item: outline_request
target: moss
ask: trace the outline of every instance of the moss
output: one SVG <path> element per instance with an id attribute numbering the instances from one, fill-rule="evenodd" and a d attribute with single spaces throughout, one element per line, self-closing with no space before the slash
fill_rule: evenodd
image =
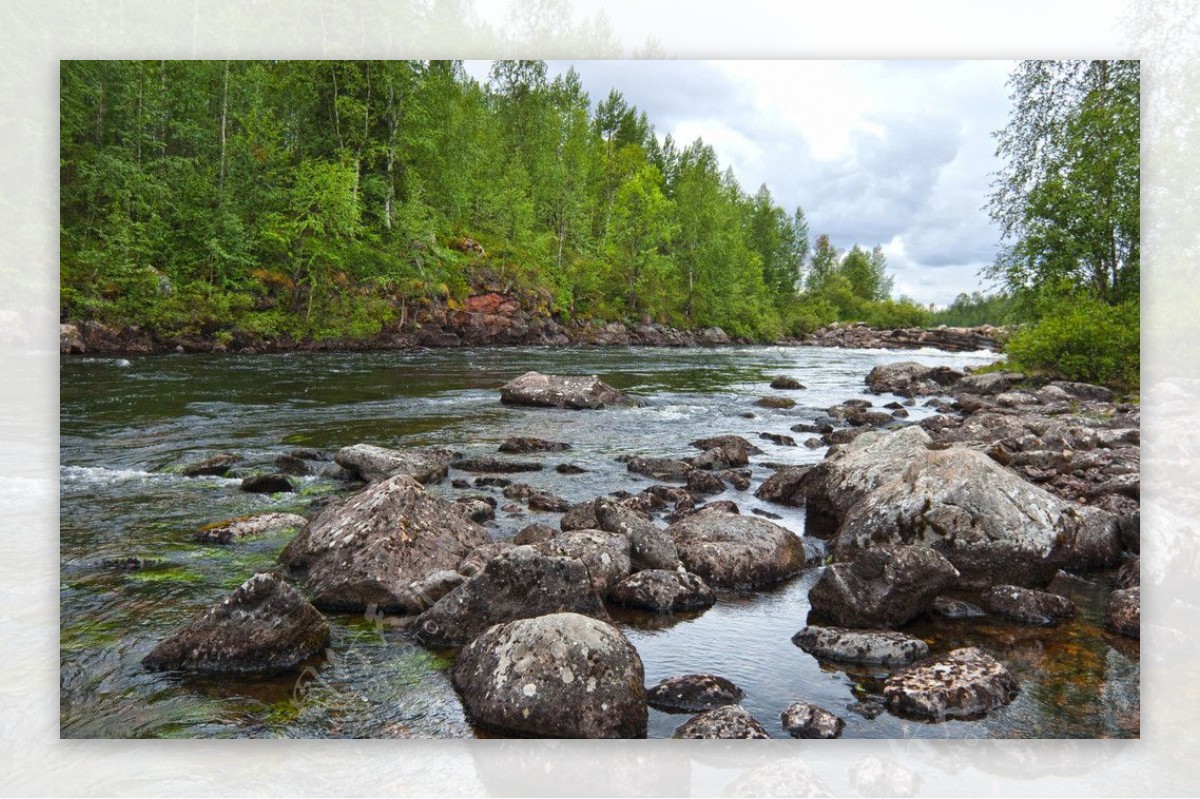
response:
<path id="1" fill-rule="evenodd" d="M 172 568 L 142 570 L 126 573 L 126 579 L 133 581 L 147 583 L 170 582 L 195 583 L 204 581 L 204 576 L 182 567 L 170 567 Z"/>

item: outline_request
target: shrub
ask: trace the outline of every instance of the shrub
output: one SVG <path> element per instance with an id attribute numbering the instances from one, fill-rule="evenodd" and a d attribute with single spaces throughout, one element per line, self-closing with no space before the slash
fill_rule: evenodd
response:
<path id="1" fill-rule="evenodd" d="M 1010 364 L 1026 372 L 1079 381 L 1102 384 L 1127 391 L 1134 391 L 1139 387 L 1140 341 L 1139 307 L 1136 300 L 1113 306 L 1089 297 L 1076 296 L 1056 301 L 1047 308 L 1040 321 L 1013 334 L 1004 347 Z"/>

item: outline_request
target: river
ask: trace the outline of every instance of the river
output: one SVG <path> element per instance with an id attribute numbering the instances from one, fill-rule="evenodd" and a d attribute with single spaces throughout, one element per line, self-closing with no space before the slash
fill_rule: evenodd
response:
<path id="1" fill-rule="evenodd" d="M 802 464 L 819 461 L 825 449 L 783 446 L 758 438 L 761 431 L 808 438 L 789 429 L 847 398 L 863 397 L 879 405 L 899 398 L 865 394 L 864 376 L 876 364 L 905 360 L 958 367 L 990 363 L 994 354 L 767 347 L 664 349 L 614 347 L 256 355 L 174 355 L 131 358 L 66 358 L 61 366 L 60 717 L 63 737 L 466 737 L 477 736 L 448 680 L 446 656 L 415 645 L 396 618 L 333 614 L 331 647 L 300 673 L 277 677 L 202 677 L 146 672 L 139 662 L 157 642 L 258 571 L 272 568 L 287 537 L 271 536 L 227 547 L 198 544 L 191 538 L 197 527 L 232 516 L 263 511 L 308 512 L 313 501 L 346 490 L 343 482 L 323 477 L 300 477 L 298 493 L 271 496 L 241 493 L 238 479 L 180 476 L 174 467 L 223 450 L 236 451 L 249 471 L 267 471 L 276 456 L 299 446 L 326 450 L 361 442 L 396 447 L 441 445 L 472 455 L 491 454 L 509 436 L 527 435 L 572 443 L 572 451 L 537 456 L 549 466 L 566 461 L 588 470 L 575 476 L 547 470 L 513 477 L 577 503 L 617 489 L 636 492 L 653 481 L 627 472 L 619 455 L 680 456 L 698 453 L 687 442 L 728 432 L 748 438 L 765 452 L 752 458 L 752 490 L 715 496 L 736 501 L 744 514 L 758 508 L 780 515 L 778 522 L 803 536 L 804 511 L 758 502 L 751 492 L 771 471 L 764 463 Z M 814 701 L 846 719 L 844 738 L 1132 737 L 1139 731 L 1139 644 L 1102 631 L 1108 575 L 1056 579 L 1051 589 L 1070 596 L 1080 608 L 1076 619 L 1052 631 L 986 620 L 921 623 L 910 627 L 938 653 L 966 643 L 983 645 L 1009 667 L 1022 686 L 1017 700 L 982 720 L 923 725 L 884 713 L 871 719 L 848 708 L 878 691 L 885 672 L 824 666 L 789 641 L 805 622 L 808 591 L 819 572 L 814 567 L 789 582 L 752 596 L 725 596 L 712 610 L 666 620 L 625 613 L 615 618 L 644 661 L 647 685 L 679 673 L 714 672 L 745 689 L 744 706 L 776 737 L 786 737 L 778 713 L 793 700 Z M 642 406 L 583 413 L 500 405 L 498 386 L 530 369 L 559 374 L 593 374 L 641 399 Z M 498 512 L 490 533 L 502 540 L 535 520 L 557 525 L 557 514 Z M 688 717 L 651 711 L 649 737 L 667 737 Z M 103 562 L 132 555 L 153 560 L 155 568 L 123 572 Z M 753 400 L 774 393 L 798 400 L 792 409 L 755 408 Z M 776 374 L 796 377 L 807 389 L 776 393 L 767 384 Z M 819 564 L 825 545 L 806 537 L 812 561 Z M 446 482 L 430 489 L 447 497 L 464 494 Z M 908 409 L 914 422 L 933 412 L 919 403 Z"/>

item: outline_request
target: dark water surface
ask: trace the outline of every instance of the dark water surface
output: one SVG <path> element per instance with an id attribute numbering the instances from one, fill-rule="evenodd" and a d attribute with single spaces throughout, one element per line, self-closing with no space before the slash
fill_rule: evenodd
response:
<path id="1" fill-rule="evenodd" d="M 241 493 L 238 479 L 179 476 L 174 468 L 224 449 L 244 455 L 244 472 L 269 471 L 275 456 L 301 446 L 329 450 L 359 442 L 398 447 L 439 445 L 471 454 L 490 454 L 508 436 L 529 435 L 572 443 L 572 451 L 539 455 L 547 470 L 513 477 L 576 502 L 619 489 L 636 492 L 653 481 L 629 473 L 615 459 L 622 455 L 680 456 L 697 453 L 687 443 L 702 436 L 737 433 L 758 444 L 752 489 L 772 471 L 761 463 L 811 463 L 825 450 L 778 446 L 757 437 L 761 431 L 807 438 L 788 429 L 840 401 L 862 395 L 880 406 L 896 397 L 865 395 L 863 377 L 876 364 L 904 360 L 961 367 L 991 362 L 992 354 L 904 353 L 813 348 L 746 347 L 690 350 L 623 348 L 522 349 L 237 356 L 177 355 L 130 359 L 65 359 L 61 371 L 61 730 L 66 737 L 330 736 L 465 737 L 476 735 L 447 679 L 448 658 L 411 642 L 400 619 L 332 615 L 333 642 L 327 651 L 296 674 L 270 678 L 202 677 L 145 672 L 138 661 L 161 639 L 258 571 L 272 567 L 290 532 L 223 548 L 193 542 L 196 528 L 235 515 L 268 511 L 311 512 L 312 500 L 345 490 L 345 483 L 320 477 L 298 478 L 298 494 L 267 496 Z M 1082 610 L 1076 620 L 1053 631 L 992 622 L 923 622 L 913 628 L 937 653 L 968 643 L 984 646 L 1009 666 L 1022 684 L 1018 700 L 982 721 L 923 724 L 884 714 L 870 720 L 847 708 L 879 690 L 884 672 L 824 666 L 789 642 L 808 614 L 807 594 L 820 569 L 816 565 L 788 583 L 752 596 L 728 596 L 707 612 L 666 620 L 620 613 L 619 624 L 643 657 L 648 684 L 678 673 L 712 671 L 731 679 L 746 691 L 745 705 L 774 736 L 784 736 L 778 713 L 793 700 L 815 701 L 846 719 L 845 737 L 1107 737 L 1139 734 L 1139 646 L 1102 631 L 1107 577 L 1059 579 L 1052 588 L 1073 598 Z M 498 386 L 529 369 L 562 374 L 595 374 L 644 401 L 643 407 L 586 412 L 514 408 L 498 403 Z M 780 514 L 780 523 L 803 536 L 804 511 L 773 506 L 732 490 L 719 497 Z M 534 520 L 558 525 L 554 513 L 499 514 L 490 531 L 504 539 Z M 155 559 L 157 567 L 126 573 L 102 566 L 102 560 L 129 556 Z M 651 711 L 650 737 L 668 737 L 686 718 Z M 792 396 L 798 407 L 775 411 L 752 406 L 754 399 L 770 394 Z M 798 378 L 807 390 L 775 393 L 766 384 L 780 373 Z M 589 472 L 567 477 L 548 468 L 565 461 Z M 814 539 L 805 542 L 819 565 L 824 543 Z M 445 496 L 461 495 L 447 483 L 430 489 Z M 931 413 L 917 404 L 910 422 Z"/>

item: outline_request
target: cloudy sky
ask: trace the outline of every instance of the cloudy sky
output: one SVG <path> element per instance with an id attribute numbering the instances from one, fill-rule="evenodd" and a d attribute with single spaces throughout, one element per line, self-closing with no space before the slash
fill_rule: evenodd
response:
<path id="1" fill-rule="evenodd" d="M 994 61 L 549 61 L 552 75 L 574 66 L 595 105 L 614 87 L 648 115 L 660 137 L 670 133 L 682 147 L 699 137 L 716 148 L 723 165 L 731 165 L 745 191 L 752 193 L 765 182 L 778 203 L 788 209 L 804 208 L 813 236 L 827 232 L 837 248 L 882 244 L 895 279 L 895 291 L 925 303 L 948 304 L 958 293 L 984 289 L 977 272 L 993 258 L 999 234 L 983 210 L 996 162 L 991 132 L 1004 126 L 1009 107 L 1005 82 L 1014 62 Z M 467 62 L 468 72 L 485 81 L 489 62 Z"/>

